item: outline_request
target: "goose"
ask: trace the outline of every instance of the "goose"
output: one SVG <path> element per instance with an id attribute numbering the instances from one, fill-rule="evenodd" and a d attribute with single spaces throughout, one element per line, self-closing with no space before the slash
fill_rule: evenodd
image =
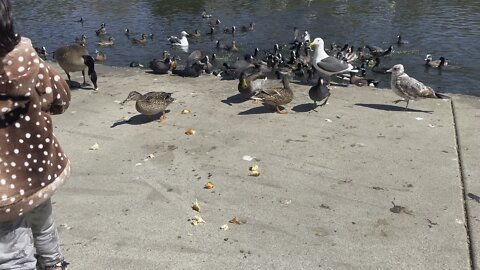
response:
<path id="1" fill-rule="evenodd" d="M 327 84 L 330 84 L 330 76 L 337 74 L 347 73 L 356 71 L 352 65 L 338 59 L 327 54 L 324 49 L 324 43 L 323 39 L 319 38 L 315 38 L 309 45 L 315 47 L 314 52 L 312 59 L 312 66 L 322 74 L 326 76 Z"/>
<path id="2" fill-rule="evenodd" d="M 229 34 L 235 35 L 236 28 L 237 27 L 233 26 L 230 28 L 226 27 L 223 31 L 224 33 Z"/>
<path id="3" fill-rule="evenodd" d="M 213 16 L 211 14 L 207 13 L 208 12 L 204 9 L 202 13 L 202 18 L 210 18 Z"/>
<path id="4" fill-rule="evenodd" d="M 243 25 L 242 27 L 242 31 L 245 32 L 250 32 L 254 30 L 254 22 L 250 22 L 250 24 L 248 25 Z"/>
<path id="5" fill-rule="evenodd" d="M 107 57 L 105 53 L 101 52 L 102 51 L 95 50 L 95 61 L 100 62 L 106 61 Z"/>
<path id="6" fill-rule="evenodd" d="M 95 31 L 97 36 L 104 35 L 106 35 L 107 34 L 106 25 L 105 23 L 102 23 L 99 29 Z"/>
<path id="7" fill-rule="evenodd" d="M 168 39 L 171 44 L 171 45 L 178 46 L 183 46 L 185 47 L 189 45 L 187 37 L 188 33 L 186 31 L 182 31 L 181 34 L 181 38 L 179 39 L 178 37 L 174 36 L 170 36 Z"/>
<path id="8" fill-rule="evenodd" d="M 87 38 L 85 34 L 83 34 L 79 37 L 76 37 L 75 39 L 75 43 L 80 44 L 78 45 L 86 46 L 87 42 Z"/>
<path id="9" fill-rule="evenodd" d="M 370 54 L 371 53 L 373 57 L 380 57 L 388 55 L 393 51 L 393 47 L 391 44 L 387 50 L 385 50 L 377 46 L 373 46 L 367 45 L 365 47 L 370 50 Z"/>
<path id="10" fill-rule="evenodd" d="M 409 42 L 410 41 L 404 40 L 403 40 L 401 35 L 398 35 L 397 38 L 397 45 L 399 45 L 408 44 Z"/>
<path id="11" fill-rule="evenodd" d="M 402 99 L 393 102 L 396 103 L 403 101 L 407 103 L 405 109 L 407 109 L 409 104 L 409 100 L 415 100 L 419 98 L 441 98 L 439 99 L 450 98 L 447 96 L 436 92 L 430 87 L 425 85 L 421 82 L 411 77 L 406 73 L 402 64 L 397 64 L 387 71 L 391 73 L 391 87 L 394 93 L 401 97 Z"/>
<path id="12" fill-rule="evenodd" d="M 55 58 L 60 66 L 66 73 L 69 81 L 71 81 L 70 72 L 75 72 L 82 71 L 83 78 L 84 80 L 82 86 L 86 86 L 85 72 L 85 68 L 88 68 L 88 74 L 94 86 L 94 90 L 98 90 L 97 81 L 97 74 L 95 70 L 93 57 L 89 55 L 87 49 L 83 46 L 76 44 L 71 45 L 58 48 L 55 52 Z"/>
<path id="13" fill-rule="evenodd" d="M 140 39 L 134 38 L 131 39 L 132 43 L 135 44 L 145 45 L 147 41 L 147 36 L 146 34 L 142 34 L 141 38 Z"/>
<path id="14" fill-rule="evenodd" d="M 171 69 L 172 68 L 171 63 L 172 63 L 171 59 L 167 57 L 168 58 L 162 59 L 153 59 L 149 64 L 150 69 L 152 69 L 153 73 L 156 74 L 167 74 Z"/>
<path id="15" fill-rule="evenodd" d="M 441 68 L 448 65 L 447 59 L 446 59 L 443 57 L 441 57 L 437 60 L 433 60 L 432 55 L 428 54 L 427 53 L 425 60 L 425 65 L 428 67 L 437 68 Z"/>
<path id="16" fill-rule="evenodd" d="M 236 43 L 234 39 L 229 47 L 228 45 L 226 48 L 229 52 L 237 52 L 239 50 L 237 46 L 236 47 Z"/>

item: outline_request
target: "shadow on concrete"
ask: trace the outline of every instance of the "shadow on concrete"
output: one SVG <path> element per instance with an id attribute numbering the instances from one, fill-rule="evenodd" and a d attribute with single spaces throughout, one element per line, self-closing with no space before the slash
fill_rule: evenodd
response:
<path id="1" fill-rule="evenodd" d="M 316 109 L 313 103 L 304 103 L 306 104 L 301 104 L 297 105 L 292 108 L 292 111 L 299 112 L 307 112 L 314 111 Z"/>
<path id="2" fill-rule="evenodd" d="M 120 125 L 128 124 L 131 125 L 139 125 L 148 123 L 156 121 L 159 121 L 161 116 L 162 116 L 162 112 L 154 115 L 144 115 L 140 114 L 130 117 L 129 119 L 116 121 L 116 122 L 112 124 L 110 128 L 114 128 Z M 171 111 L 169 110 L 166 111 L 168 118 L 168 113 Z"/>
<path id="3" fill-rule="evenodd" d="M 271 108 L 267 106 L 261 106 L 259 107 L 255 107 L 242 112 L 238 113 L 238 115 L 244 115 L 259 114 L 274 113 L 275 111 Z M 282 110 L 285 108 L 281 107 L 279 108 Z"/>
<path id="4" fill-rule="evenodd" d="M 405 109 L 405 107 L 395 106 L 396 105 L 378 104 L 368 104 L 358 103 L 354 105 L 364 107 L 380 110 L 389 111 L 396 111 L 413 112 L 430 113 L 434 112 L 432 111 L 418 110 L 409 108 Z"/>
<path id="5" fill-rule="evenodd" d="M 94 90 L 93 86 L 90 84 L 88 82 L 86 86 L 82 86 L 82 84 L 78 82 L 69 80 L 66 80 L 66 81 L 69 86 L 71 90 L 76 90 L 80 89 L 89 90 Z"/>
<path id="6" fill-rule="evenodd" d="M 245 102 L 249 100 L 245 95 L 238 93 L 238 94 L 228 97 L 227 99 L 221 100 L 221 102 L 226 104 L 230 106 L 234 105 L 232 104 L 237 104 Z"/>

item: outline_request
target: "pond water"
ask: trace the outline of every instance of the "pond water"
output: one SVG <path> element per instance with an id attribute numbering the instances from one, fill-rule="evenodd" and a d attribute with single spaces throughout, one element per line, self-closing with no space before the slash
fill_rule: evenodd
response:
<path id="1" fill-rule="evenodd" d="M 272 50 L 274 43 L 286 44 L 293 40 L 293 28 L 298 27 L 301 31 L 308 30 L 312 37 L 322 37 L 327 45 L 334 42 L 340 45 L 347 43 L 357 47 L 369 44 L 386 48 L 394 43 L 394 52 L 382 60 L 382 66 L 390 67 L 398 63 L 403 63 L 408 74 L 443 92 L 480 96 L 479 80 L 480 72 L 480 4 L 478 0 L 467 1 L 435 0 L 380 0 L 376 1 L 364 0 L 278 0 L 238 1 L 216 0 L 209 1 L 197 0 L 170 1 L 166 0 L 104 0 L 100 1 L 90 0 L 75 1 L 53 0 L 13 0 L 16 23 L 16 31 L 32 39 L 35 46 L 45 46 L 50 53 L 59 47 L 73 43 L 75 36 L 87 35 L 87 47 L 92 55 L 96 48 L 107 54 L 107 65 L 126 66 L 134 60 L 147 65 L 152 58 L 159 58 L 165 49 L 185 60 L 187 53 L 168 44 L 167 37 L 171 35 L 179 36 L 182 29 L 192 33 L 196 28 L 203 34 L 199 39 L 190 43 L 189 51 L 199 49 L 209 54 L 215 51 L 215 40 L 230 44 L 232 36 L 222 32 L 223 28 L 235 25 L 239 31 L 241 26 L 255 22 L 254 32 L 237 32 L 235 39 L 240 51 L 233 55 L 218 53 L 226 61 L 242 57 L 245 52 L 253 53 L 255 47 Z M 453 67 L 445 70 L 425 69 L 423 62 L 426 54 L 432 54 L 434 59 L 444 56 Z M 115 46 L 100 48 L 96 44 L 99 40 L 95 33 L 102 22 L 106 23 L 108 33 L 115 38 Z M 124 34 L 125 28 L 129 28 L 133 36 L 139 37 L 143 33 L 153 33 L 155 37 L 144 46 L 134 45 Z M 209 30 L 208 22 L 217 18 L 221 20 L 220 32 L 211 37 L 206 35 Z M 376 75 L 381 82 L 380 87 L 389 87 L 390 76 Z M 400 46 L 395 44 L 398 33 L 410 43 Z M 201 13 L 204 9 L 213 15 L 213 19 L 203 19 Z M 85 19 L 83 23 L 75 22 L 81 18 Z"/>

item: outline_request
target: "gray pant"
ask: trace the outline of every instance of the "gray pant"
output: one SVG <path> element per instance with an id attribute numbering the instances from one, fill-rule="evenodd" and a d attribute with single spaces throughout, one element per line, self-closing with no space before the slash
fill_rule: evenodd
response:
<path id="1" fill-rule="evenodd" d="M 49 199 L 33 210 L 14 220 L 0 223 L 0 270 L 13 269 L 35 270 L 37 262 L 34 254 L 35 250 L 39 260 L 39 264 L 43 266 L 52 266 L 64 260 L 60 250 L 57 230 L 52 215 L 52 209 L 51 200 Z"/>

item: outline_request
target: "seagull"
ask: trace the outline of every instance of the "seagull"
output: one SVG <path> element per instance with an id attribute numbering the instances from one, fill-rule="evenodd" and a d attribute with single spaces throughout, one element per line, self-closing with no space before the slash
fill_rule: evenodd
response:
<path id="1" fill-rule="evenodd" d="M 447 59 L 443 58 L 445 57 L 440 57 L 439 60 L 433 60 L 432 56 L 431 54 L 427 54 L 425 60 L 425 65 L 428 67 L 437 68 L 441 68 L 448 65 Z"/>
<path id="2" fill-rule="evenodd" d="M 182 31 L 181 33 L 181 37 L 179 40 L 179 38 L 175 36 L 171 36 L 167 39 L 170 41 L 171 45 L 182 46 L 184 46 L 185 47 L 189 45 L 187 38 L 188 34 L 186 31 Z"/>
<path id="3" fill-rule="evenodd" d="M 337 74 L 347 73 L 352 72 L 357 72 L 352 65 L 338 59 L 327 54 L 324 49 L 324 43 L 323 39 L 319 38 L 315 38 L 314 41 L 309 44 L 311 46 L 315 45 L 314 53 L 312 59 L 312 64 L 316 70 L 318 70 L 321 74 L 326 75 L 327 79 L 327 84 L 331 83 L 330 82 L 330 76 Z"/>
<path id="4" fill-rule="evenodd" d="M 395 94 L 401 97 L 402 99 L 394 101 L 394 104 L 405 100 L 406 104 L 405 110 L 407 109 L 410 100 L 414 100 L 418 98 L 449 98 L 448 96 L 441 94 L 437 93 L 430 87 L 425 85 L 421 82 L 411 77 L 405 73 L 403 64 L 397 64 L 387 71 L 392 73 L 391 78 L 391 87 Z"/>

